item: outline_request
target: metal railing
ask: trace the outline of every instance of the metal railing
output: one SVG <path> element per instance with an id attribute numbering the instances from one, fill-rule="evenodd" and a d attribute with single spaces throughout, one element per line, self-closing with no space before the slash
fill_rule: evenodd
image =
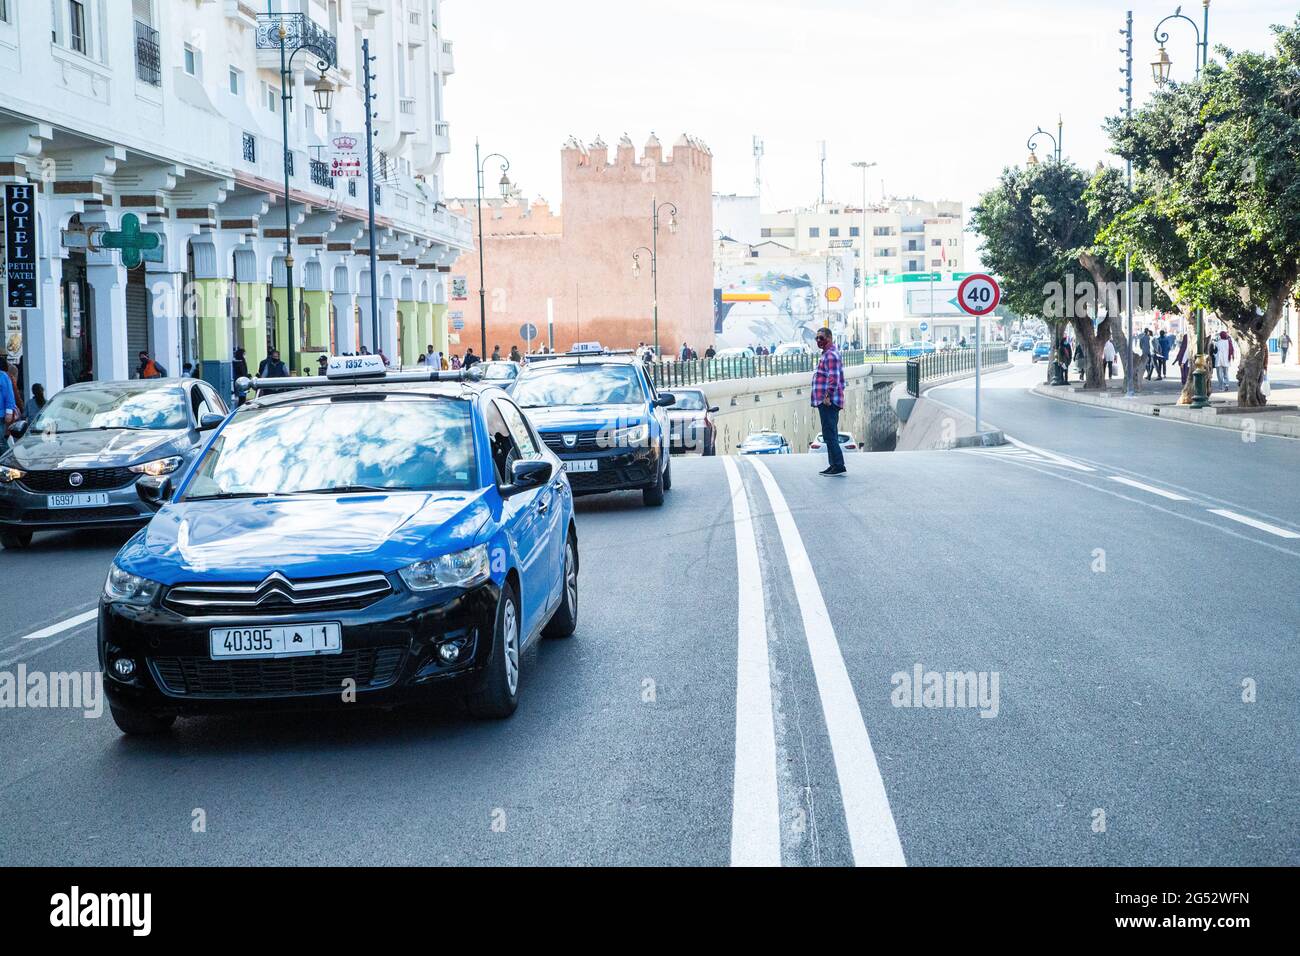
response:
<path id="1" fill-rule="evenodd" d="M 935 379 L 941 379 L 968 372 L 974 373 L 976 349 L 972 348 L 937 351 L 909 359 L 907 363 L 907 390 L 914 397 L 919 397 L 922 382 Z M 1008 363 L 1008 350 L 1006 344 L 985 344 L 982 348 L 981 369 Z"/>
<path id="2" fill-rule="evenodd" d="M 333 188 L 333 180 L 330 165 L 323 161 L 313 159 L 310 164 L 311 174 L 311 180 L 314 184 L 327 188 Z"/>
<path id="3" fill-rule="evenodd" d="M 816 368 L 819 356 L 811 353 L 781 355 L 734 356 L 655 362 L 650 365 L 651 374 L 657 388 L 667 388 L 694 385 L 715 381 L 802 373 L 811 374 Z M 861 349 L 840 351 L 842 362 L 846 367 L 871 363 L 904 361 L 905 356 L 897 352 Z"/>
<path id="4" fill-rule="evenodd" d="M 161 63 L 159 33 L 146 23 L 136 20 L 134 24 L 135 32 L 135 52 L 137 79 L 154 86 L 161 86 Z"/>

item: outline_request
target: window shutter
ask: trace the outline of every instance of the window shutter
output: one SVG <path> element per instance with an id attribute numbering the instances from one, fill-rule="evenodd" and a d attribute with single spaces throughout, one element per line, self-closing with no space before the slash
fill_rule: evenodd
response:
<path id="1" fill-rule="evenodd" d="M 133 15 L 135 20 L 142 22 L 153 28 L 153 5 L 152 0 L 132 0 Z"/>

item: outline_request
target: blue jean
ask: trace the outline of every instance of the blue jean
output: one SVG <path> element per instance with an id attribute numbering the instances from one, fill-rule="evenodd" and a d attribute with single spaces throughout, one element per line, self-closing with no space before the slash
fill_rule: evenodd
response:
<path id="1" fill-rule="evenodd" d="M 838 422 L 841 410 L 838 406 L 824 404 L 818 406 L 823 440 L 826 444 L 830 467 L 843 468 L 844 464 L 843 450 L 839 441 Z"/>

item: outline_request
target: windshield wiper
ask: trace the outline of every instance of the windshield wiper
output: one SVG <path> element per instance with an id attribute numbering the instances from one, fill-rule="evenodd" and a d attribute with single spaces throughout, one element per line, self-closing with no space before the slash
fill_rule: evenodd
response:
<path id="1" fill-rule="evenodd" d="M 311 489 L 301 489 L 293 492 L 297 494 L 340 494 L 345 493 L 368 492 L 388 493 L 411 490 L 406 488 L 377 486 L 361 484 L 351 484 Z"/>
<path id="2" fill-rule="evenodd" d="M 247 498 L 257 498 L 283 496 L 282 492 L 275 492 L 248 491 L 250 492 L 222 492 L 206 495 L 186 495 L 183 501 L 214 500 L 221 500 Z"/>

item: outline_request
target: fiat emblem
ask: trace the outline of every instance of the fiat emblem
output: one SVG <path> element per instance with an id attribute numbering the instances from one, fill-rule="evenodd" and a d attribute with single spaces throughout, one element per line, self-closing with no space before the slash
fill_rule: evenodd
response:
<path id="1" fill-rule="evenodd" d="M 69 484 L 73 487 L 79 487 L 83 484 L 84 478 L 82 474 L 78 472 L 74 472 L 69 475 Z"/>

